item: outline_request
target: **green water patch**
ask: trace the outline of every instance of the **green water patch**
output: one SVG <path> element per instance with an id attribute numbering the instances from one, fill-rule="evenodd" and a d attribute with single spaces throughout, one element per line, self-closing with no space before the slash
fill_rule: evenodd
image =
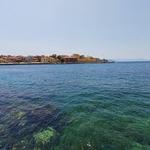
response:
<path id="1" fill-rule="evenodd" d="M 149 129 L 150 131 L 150 126 L 145 125 L 141 121 L 133 123 L 131 123 L 125 119 L 124 118 L 120 119 L 120 122 L 115 119 L 109 120 L 110 121 L 100 118 L 90 118 L 92 119 L 87 118 L 77 119 L 76 117 L 76 119 L 70 126 L 66 128 L 61 138 L 59 146 L 54 149 L 59 150 L 59 149 L 63 150 L 67 150 L 65 149 L 74 150 L 131 150 L 129 149 L 138 150 L 149 150 L 150 148 L 150 143 L 149 138 L 150 140 L 150 134 Z M 141 129 L 141 124 L 143 124 L 142 127 Z"/>
<path id="2" fill-rule="evenodd" d="M 64 130 L 61 134 L 59 143 L 54 148 L 54 150 L 111 150 L 150 150 L 150 119 L 149 115 L 145 115 L 145 117 L 143 117 L 145 113 L 142 108 L 137 107 L 140 115 L 134 115 L 129 111 L 125 111 L 128 109 L 132 110 L 132 108 L 119 106 L 122 108 L 114 108 L 119 105 L 113 104 L 109 102 L 97 102 L 93 102 L 87 103 L 83 105 L 77 105 L 71 109 L 67 111 L 70 116 L 70 123 Z M 133 108 L 136 110 L 136 107 Z"/>

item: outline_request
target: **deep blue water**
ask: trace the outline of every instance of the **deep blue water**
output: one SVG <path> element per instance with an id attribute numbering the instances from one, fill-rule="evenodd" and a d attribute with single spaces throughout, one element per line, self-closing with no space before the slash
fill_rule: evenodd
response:
<path id="1" fill-rule="evenodd" d="M 123 63 L 101 64 L 51 65 L 10 65 L 0 66 L 0 133 L 2 133 L 0 137 L 0 149 L 22 149 L 47 150 L 51 149 L 60 150 L 131 150 L 150 150 L 150 62 L 137 62 L 135 63 Z M 20 128 L 12 133 L 10 129 L 11 124 L 17 122 L 22 121 L 21 117 L 25 116 L 30 111 L 47 106 L 47 105 L 51 105 L 59 110 L 58 112 L 63 115 L 61 119 L 55 123 L 58 124 L 64 119 L 67 123 L 62 129 L 58 130 L 54 128 L 58 134 L 56 135 L 58 140 L 52 140 L 50 144 L 46 141 L 43 145 L 48 144 L 47 149 L 34 141 L 34 135 L 37 132 L 46 130 L 47 126 L 41 127 L 26 136 L 22 135 L 15 141 L 11 143 L 8 139 L 19 133 Z M 26 148 L 30 143 L 31 147 Z M 24 140 L 24 144 L 19 144 Z M 29 125 L 32 126 L 32 120 Z M 25 122 L 22 126 L 23 129 Z M 25 134 L 26 130 L 23 133 Z"/>

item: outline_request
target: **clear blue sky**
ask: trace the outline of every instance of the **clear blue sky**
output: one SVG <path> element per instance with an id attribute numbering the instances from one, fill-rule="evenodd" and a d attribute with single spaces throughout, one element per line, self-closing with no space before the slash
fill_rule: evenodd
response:
<path id="1" fill-rule="evenodd" d="M 16 55 L 21 54 L 25 55 L 34 54 L 49 54 L 53 53 L 66 54 L 78 53 L 82 54 L 114 59 L 122 58 L 145 59 L 150 59 L 150 0 L 0 0 L 0 54 L 12 54 Z"/>

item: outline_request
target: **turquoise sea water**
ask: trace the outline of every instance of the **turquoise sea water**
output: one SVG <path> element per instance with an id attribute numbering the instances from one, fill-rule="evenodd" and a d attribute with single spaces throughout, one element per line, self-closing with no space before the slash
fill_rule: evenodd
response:
<path id="1" fill-rule="evenodd" d="M 138 62 L 134 63 L 123 63 L 101 64 L 88 64 L 66 65 L 10 65 L 0 66 L 0 150 L 150 150 L 150 62 Z"/>

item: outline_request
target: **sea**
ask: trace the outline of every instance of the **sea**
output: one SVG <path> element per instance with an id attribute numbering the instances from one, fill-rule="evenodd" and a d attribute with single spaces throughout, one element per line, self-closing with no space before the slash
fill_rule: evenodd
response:
<path id="1" fill-rule="evenodd" d="M 150 150 L 150 62 L 115 62 L 117 63 L 95 64 L 84 64 L 38 65 L 0 65 L 0 150 Z"/>

